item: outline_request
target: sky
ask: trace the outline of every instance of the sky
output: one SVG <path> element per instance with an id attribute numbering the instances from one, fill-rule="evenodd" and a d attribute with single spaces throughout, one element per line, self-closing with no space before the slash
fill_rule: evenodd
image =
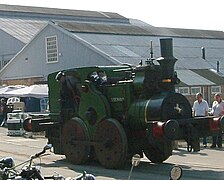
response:
<path id="1" fill-rule="evenodd" d="M 139 1 L 133 0 L 0 0 L 0 4 L 32 6 L 40 7 L 59 8 L 65 9 L 84 10 L 94 11 L 113 12 L 117 13 L 127 18 L 137 19 L 145 22 L 153 26 L 160 27 L 182 28 L 189 29 L 217 30 L 224 31 L 224 27 L 223 18 L 224 17 L 223 8 L 224 3 L 223 0 L 137 0 Z"/>

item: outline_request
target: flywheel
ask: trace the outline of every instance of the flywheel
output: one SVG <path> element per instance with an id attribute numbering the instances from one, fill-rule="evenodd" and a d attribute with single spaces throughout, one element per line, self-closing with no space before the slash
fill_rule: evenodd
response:
<path id="1" fill-rule="evenodd" d="M 108 168 L 112 168 L 116 169 L 121 167 L 124 166 L 126 160 L 128 147 L 126 134 L 123 127 L 122 126 L 117 120 L 113 119 L 107 119 L 100 122 L 98 126 L 95 133 L 94 139 L 96 143 L 94 147 L 96 155 L 98 160 L 104 167 Z"/>
<path id="2" fill-rule="evenodd" d="M 79 118 L 73 118 L 65 123 L 63 127 L 62 134 L 62 143 L 63 151 L 67 159 L 68 160 L 75 164 L 81 164 L 85 163 L 88 159 L 88 158 L 90 151 L 89 138 L 90 140 L 89 135 L 87 127 L 83 121 Z"/>

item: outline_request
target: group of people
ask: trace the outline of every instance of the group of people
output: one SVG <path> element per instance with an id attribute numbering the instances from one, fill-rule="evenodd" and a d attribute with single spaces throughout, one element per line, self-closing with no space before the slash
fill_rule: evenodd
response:
<path id="1" fill-rule="evenodd" d="M 194 103 L 192 108 L 193 112 L 193 115 L 196 117 L 201 117 L 210 115 L 215 116 L 220 116 L 224 115 L 224 101 L 223 101 L 220 93 L 216 93 L 214 97 L 214 101 L 213 102 L 211 111 L 209 113 L 209 107 L 207 102 L 203 97 L 202 93 L 197 93 L 196 95 L 196 99 L 197 99 Z M 212 145 L 209 147 L 212 148 L 216 148 L 214 147 L 222 148 L 222 131 L 220 131 L 218 135 L 214 136 L 212 136 Z M 207 137 L 203 137 L 203 146 L 206 147 L 207 147 Z"/>

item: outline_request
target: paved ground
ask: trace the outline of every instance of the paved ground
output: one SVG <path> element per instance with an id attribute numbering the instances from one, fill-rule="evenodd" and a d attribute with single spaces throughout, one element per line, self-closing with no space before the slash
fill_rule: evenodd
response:
<path id="1" fill-rule="evenodd" d="M 224 153 L 223 149 L 213 149 L 207 148 L 203 149 L 199 152 L 190 153 L 186 151 L 186 143 L 181 142 L 178 149 L 174 151 L 172 156 L 166 161 L 162 164 L 155 164 L 151 163 L 145 158 L 142 159 L 140 165 L 133 170 L 132 179 L 141 180 L 153 179 L 163 180 L 167 180 L 169 175 L 170 170 L 173 165 L 178 164 L 182 166 L 183 170 L 183 175 L 182 179 L 224 179 L 224 160 L 223 162 Z M 52 153 L 50 155 L 45 157 L 41 158 L 41 171 L 43 175 L 47 175 L 52 174 L 55 172 L 61 174 L 66 177 L 73 177 L 85 171 L 92 173 L 97 177 L 97 180 L 104 180 L 127 179 L 129 174 L 130 168 L 130 163 L 127 163 L 124 169 L 120 170 L 116 170 L 106 169 L 102 167 L 96 162 L 80 166 L 71 164 L 65 160 L 65 156 L 61 155 L 56 155 Z M 47 141 L 42 135 L 36 135 L 32 138 L 26 138 L 18 136 L 17 137 L 7 136 L 7 129 L 0 127 L 0 158 L 8 156 L 12 156 L 15 160 L 17 164 L 24 161 L 30 157 L 30 155 L 34 154 L 42 150 L 42 148 L 46 145 Z"/>

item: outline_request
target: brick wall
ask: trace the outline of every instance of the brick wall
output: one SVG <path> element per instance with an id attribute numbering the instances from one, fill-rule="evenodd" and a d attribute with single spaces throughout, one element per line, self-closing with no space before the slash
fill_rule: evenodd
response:
<path id="1" fill-rule="evenodd" d="M 1 85 L 25 85 L 29 86 L 30 85 L 37 84 L 44 81 L 44 79 L 42 78 L 35 77 L 33 78 L 27 78 L 19 79 L 7 80 L 1 81 Z"/>

